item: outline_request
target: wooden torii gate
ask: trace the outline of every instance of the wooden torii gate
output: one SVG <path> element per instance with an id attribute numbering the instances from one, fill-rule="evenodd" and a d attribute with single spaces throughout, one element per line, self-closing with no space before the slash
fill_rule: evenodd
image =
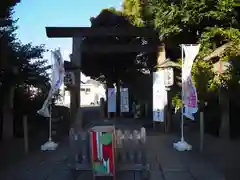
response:
<path id="1" fill-rule="evenodd" d="M 81 113 L 77 115 L 79 119 L 74 120 L 80 105 L 80 86 L 81 78 L 80 80 L 81 68 L 81 53 L 109 53 L 116 52 L 120 53 L 133 52 L 160 52 L 157 46 L 150 45 L 146 44 L 145 45 L 133 44 L 127 44 L 123 45 L 115 44 L 104 45 L 100 44 L 88 45 L 82 43 L 83 39 L 87 37 L 110 37 L 108 36 L 121 37 L 127 36 L 134 37 L 156 37 L 156 32 L 148 28 L 140 27 L 142 28 L 133 27 L 129 28 L 113 27 L 99 27 L 95 28 L 91 27 L 46 27 L 47 37 L 52 38 L 72 38 L 72 47 L 71 64 L 75 67 L 73 71 L 75 78 L 75 87 L 70 90 L 70 101 L 71 121 L 75 120 L 75 127 L 82 129 L 82 120 Z M 165 60 L 165 53 L 159 53 L 159 57 L 156 64 L 159 64 Z"/>

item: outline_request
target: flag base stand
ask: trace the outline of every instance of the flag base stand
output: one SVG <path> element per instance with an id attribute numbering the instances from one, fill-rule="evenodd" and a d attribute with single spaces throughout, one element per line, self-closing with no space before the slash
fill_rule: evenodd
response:
<path id="1" fill-rule="evenodd" d="M 176 150 L 181 151 L 188 151 L 192 150 L 192 146 L 182 139 L 183 140 L 176 142 L 178 143 L 173 143 L 173 146 Z"/>
<path id="2" fill-rule="evenodd" d="M 42 145 L 41 148 L 42 151 L 53 151 L 57 149 L 58 145 L 58 144 L 50 140 L 49 141 Z"/>

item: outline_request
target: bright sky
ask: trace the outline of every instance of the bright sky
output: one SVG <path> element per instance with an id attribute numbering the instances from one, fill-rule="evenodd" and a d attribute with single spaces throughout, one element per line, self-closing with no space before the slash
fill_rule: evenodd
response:
<path id="1" fill-rule="evenodd" d="M 45 28 L 47 26 L 83 26 L 85 27 L 90 26 L 90 17 L 94 17 L 98 15 L 101 10 L 105 8 L 114 7 L 118 9 L 121 7 L 121 0 L 21 0 L 20 4 L 16 6 L 15 11 L 14 17 L 19 19 L 17 24 L 19 28 L 17 31 L 17 37 L 24 43 L 28 43 L 32 41 L 33 45 L 45 44 L 47 49 L 54 49 L 60 47 L 63 54 L 65 60 L 69 60 L 69 55 L 72 51 L 72 40 L 64 38 L 65 39 L 56 38 L 52 39 L 48 39 L 46 35 Z M 49 59 L 51 55 L 48 53 L 44 56 Z"/>

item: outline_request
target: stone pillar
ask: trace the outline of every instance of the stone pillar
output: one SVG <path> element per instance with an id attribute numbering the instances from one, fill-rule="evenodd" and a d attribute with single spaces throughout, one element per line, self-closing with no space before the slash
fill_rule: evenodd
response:
<path id="1" fill-rule="evenodd" d="M 80 37 L 73 37 L 72 53 L 71 57 L 71 61 L 73 65 L 77 67 L 74 71 L 73 71 L 75 83 L 74 81 L 74 86 L 71 90 L 70 102 L 71 120 L 73 124 L 76 129 L 81 129 L 82 127 L 82 118 L 80 108 L 80 101 L 81 103 L 80 91 L 81 73 L 80 69 L 81 63 L 81 46 L 82 38 Z"/>

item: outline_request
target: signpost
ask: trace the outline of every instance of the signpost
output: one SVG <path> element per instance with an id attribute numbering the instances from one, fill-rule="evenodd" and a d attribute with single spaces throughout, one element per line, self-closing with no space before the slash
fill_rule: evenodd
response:
<path id="1" fill-rule="evenodd" d="M 164 85 L 167 87 L 169 87 L 173 85 L 174 81 L 174 75 L 173 68 L 172 67 L 168 67 L 164 69 Z"/>
<path id="2" fill-rule="evenodd" d="M 75 81 L 73 72 L 66 71 L 65 74 L 64 81 L 64 83 L 66 86 L 70 86 L 75 84 Z"/>
<path id="3" fill-rule="evenodd" d="M 172 67 L 168 66 L 165 68 L 164 69 L 164 83 L 166 91 L 168 91 L 167 93 L 167 97 L 168 101 L 166 111 L 165 110 L 167 117 L 166 115 L 165 127 L 165 131 L 168 132 L 169 132 L 171 125 L 171 97 L 169 92 L 171 87 L 174 83 L 174 72 Z"/>
<path id="4" fill-rule="evenodd" d="M 169 91 L 171 90 L 171 86 L 173 86 L 174 82 L 174 72 L 173 68 L 180 68 L 182 67 L 178 64 L 165 58 L 162 58 L 162 61 L 159 62 L 159 65 L 158 65 L 161 70 L 164 71 L 164 78 L 163 76 L 164 82 L 164 87 L 167 93 L 167 99 L 168 101 L 166 109 L 166 121 L 164 121 L 165 126 L 165 130 L 167 133 L 170 129 L 171 123 L 171 113 L 172 109 L 171 104 L 171 97 Z"/>
<path id="5" fill-rule="evenodd" d="M 154 72 L 153 77 L 153 119 L 154 123 L 157 122 L 164 122 L 165 117 L 164 115 L 164 111 L 165 107 L 167 104 L 167 93 L 165 89 L 164 82 L 164 71 L 157 71 L 159 72 Z"/>
<path id="6" fill-rule="evenodd" d="M 114 88 L 108 88 L 108 97 L 107 101 L 108 107 L 108 116 L 110 119 L 110 113 L 113 113 L 111 112 L 115 113 L 116 111 L 116 89 Z"/>
<path id="7" fill-rule="evenodd" d="M 121 113 L 124 112 L 129 112 L 129 99 L 128 92 L 128 88 L 120 88 L 120 95 L 121 99 L 120 104 L 121 102 L 120 107 Z"/>

